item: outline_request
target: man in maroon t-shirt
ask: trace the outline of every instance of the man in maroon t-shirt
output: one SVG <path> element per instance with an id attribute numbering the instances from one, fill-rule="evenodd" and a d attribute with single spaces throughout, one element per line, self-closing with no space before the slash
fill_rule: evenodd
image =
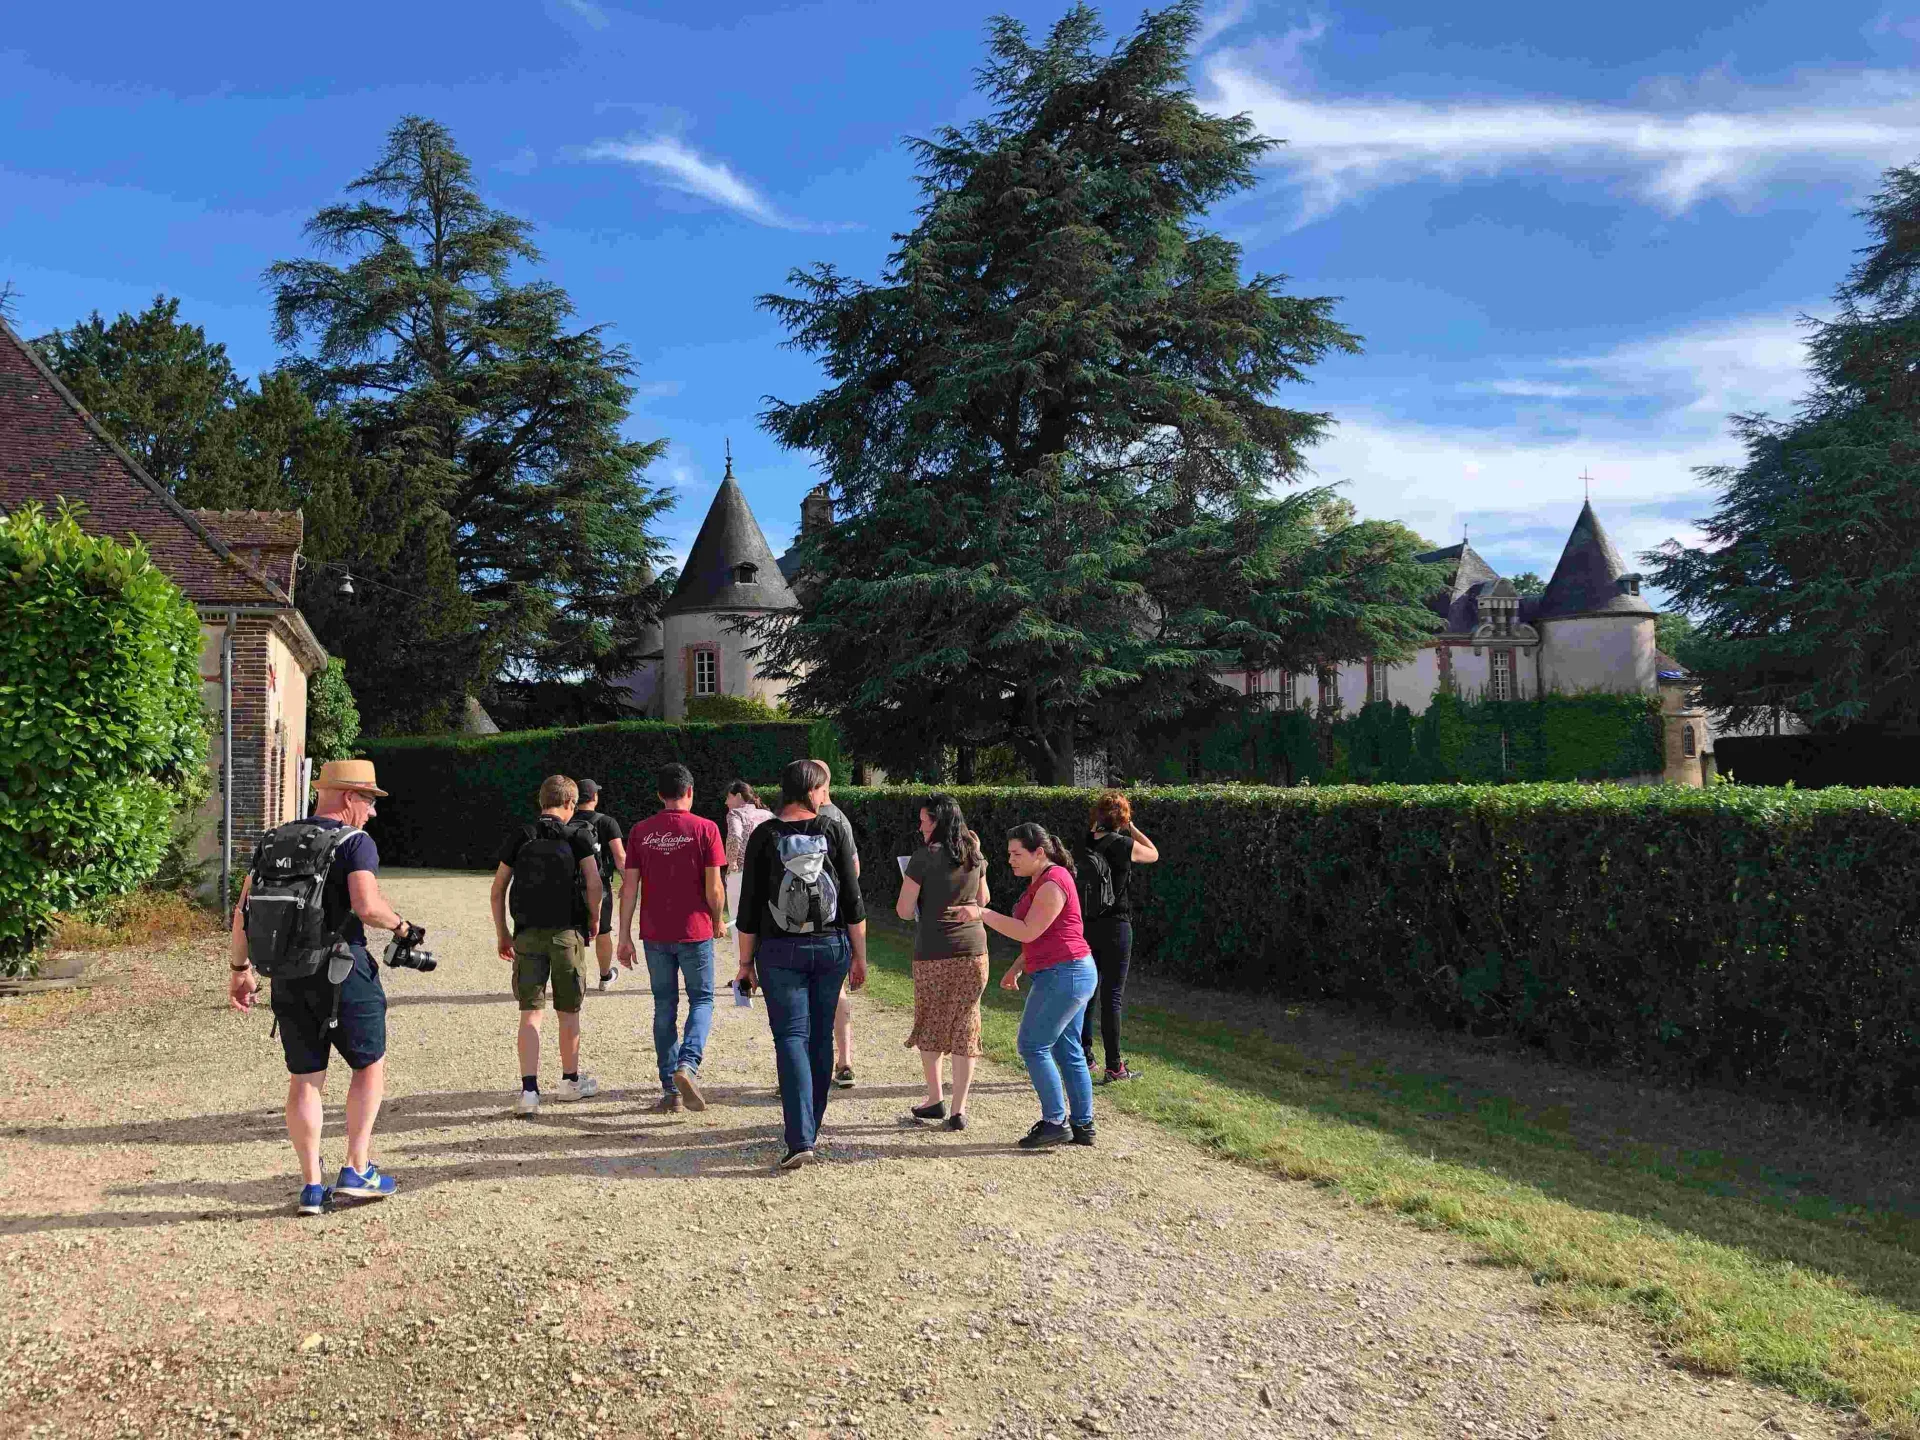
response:
<path id="1" fill-rule="evenodd" d="M 654 1002 L 654 1040 L 664 1096 L 656 1111 L 703 1110 L 706 1102 L 698 1084 L 698 1073 L 712 1022 L 715 976 L 714 939 L 726 936 L 723 872 L 726 861 L 721 832 L 714 822 L 692 814 L 693 777 L 684 765 L 670 764 L 658 772 L 656 789 L 662 810 L 632 827 L 626 842 L 620 909 L 619 961 L 629 969 L 636 963 L 632 926 L 635 909 L 640 911 L 641 931 Z M 679 984 L 684 977 L 689 1007 L 684 1032 L 678 1033 Z"/>

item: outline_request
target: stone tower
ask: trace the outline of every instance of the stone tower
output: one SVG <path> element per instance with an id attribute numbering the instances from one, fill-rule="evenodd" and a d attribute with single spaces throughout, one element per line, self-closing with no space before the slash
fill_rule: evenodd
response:
<path id="1" fill-rule="evenodd" d="M 1640 593 L 1640 575 L 1628 571 L 1588 501 L 1582 509 L 1532 620 L 1541 635 L 1540 674 L 1541 690 L 1570 693 L 1593 690 L 1654 695 L 1657 691 L 1655 611 Z"/>
<path id="2" fill-rule="evenodd" d="M 794 596 L 732 473 L 730 454 L 725 474 L 662 616 L 663 648 L 662 694 L 665 719 L 684 720 L 689 699 L 710 695 L 746 696 L 776 704 L 785 690 L 784 683 L 763 681 L 745 652 L 758 642 L 732 628 L 738 618 L 796 608 Z"/>

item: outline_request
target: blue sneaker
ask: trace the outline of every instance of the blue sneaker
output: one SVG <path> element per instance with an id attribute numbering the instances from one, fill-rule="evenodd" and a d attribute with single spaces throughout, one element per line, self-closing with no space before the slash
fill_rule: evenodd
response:
<path id="1" fill-rule="evenodd" d="M 364 1173 L 357 1172 L 350 1166 L 342 1166 L 333 1192 L 339 1196 L 365 1200 L 383 1199 L 393 1194 L 398 1184 L 392 1177 L 381 1172 L 376 1164 L 370 1163 Z"/>
<path id="2" fill-rule="evenodd" d="M 333 1190 L 323 1184 L 303 1185 L 298 1205 L 298 1213 L 302 1215 L 319 1215 L 325 1213 L 332 1206 Z"/>

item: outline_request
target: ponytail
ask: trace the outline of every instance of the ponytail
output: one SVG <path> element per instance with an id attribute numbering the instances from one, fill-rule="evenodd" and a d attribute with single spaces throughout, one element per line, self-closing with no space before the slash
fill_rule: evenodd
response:
<path id="1" fill-rule="evenodd" d="M 1007 834 L 1007 838 L 1018 843 L 1029 852 L 1043 852 L 1050 861 L 1074 873 L 1076 869 L 1075 861 L 1070 851 L 1057 836 L 1052 835 L 1042 826 L 1034 822 L 1026 822 L 1011 829 Z"/>

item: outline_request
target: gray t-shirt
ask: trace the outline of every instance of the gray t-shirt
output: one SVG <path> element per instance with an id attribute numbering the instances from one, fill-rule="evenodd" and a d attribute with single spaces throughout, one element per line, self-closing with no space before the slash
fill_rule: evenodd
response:
<path id="1" fill-rule="evenodd" d="M 943 849 L 925 845 L 910 858 L 904 877 L 920 883 L 919 912 L 916 924 L 914 959 L 923 960 L 987 954 L 986 926 L 980 921 L 952 921 L 942 918 L 950 905 L 978 903 L 981 868 L 951 866 Z"/>
<path id="2" fill-rule="evenodd" d="M 859 856 L 853 828 L 845 813 L 832 803 L 828 802 L 820 807 L 817 813 L 822 820 L 839 829 L 843 833 L 847 849 L 853 854 L 856 871 L 859 867 Z"/>

